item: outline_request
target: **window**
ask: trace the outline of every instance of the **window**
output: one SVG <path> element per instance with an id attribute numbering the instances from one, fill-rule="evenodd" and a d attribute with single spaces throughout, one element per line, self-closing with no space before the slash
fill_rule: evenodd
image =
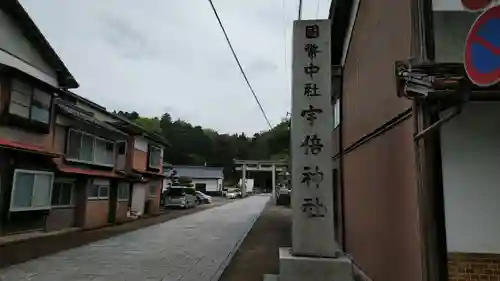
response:
<path id="1" fill-rule="evenodd" d="M 101 139 L 96 139 L 95 142 L 95 157 L 94 162 L 112 166 L 114 163 L 113 159 L 114 153 L 114 143 Z"/>
<path id="2" fill-rule="evenodd" d="M 335 99 L 333 111 L 334 111 L 334 128 L 336 128 L 340 123 L 340 101 L 337 97 L 337 99 Z"/>
<path id="3" fill-rule="evenodd" d="M 167 192 L 167 196 L 175 197 L 176 196 L 185 196 L 185 189 L 182 187 L 171 187 L 169 191 Z"/>
<path id="4" fill-rule="evenodd" d="M 114 157 L 115 143 L 95 136 L 87 133 L 70 129 L 68 135 L 68 140 L 66 158 L 69 160 L 106 166 L 114 166 L 115 161 Z"/>
<path id="5" fill-rule="evenodd" d="M 94 179 L 92 182 L 91 189 L 89 197 L 89 199 L 108 199 L 109 197 L 109 193 L 110 181 L 108 180 L 102 180 Z"/>
<path id="6" fill-rule="evenodd" d="M 117 150 L 118 154 L 123 155 L 127 154 L 126 153 L 126 142 L 124 141 L 119 141 L 121 142 L 117 142 Z"/>
<path id="7" fill-rule="evenodd" d="M 108 199 L 109 197 L 109 186 L 106 186 L 92 185 L 91 190 L 91 195 L 90 193 L 89 199 Z"/>
<path id="8" fill-rule="evenodd" d="M 10 211 L 24 211 L 33 210 L 50 209 L 51 201 L 51 196 L 53 181 L 53 173 L 40 171 L 32 171 L 15 169 L 14 173 L 13 186 L 11 197 Z"/>
<path id="9" fill-rule="evenodd" d="M 134 142 L 134 149 L 141 150 L 139 151 L 147 152 L 148 148 L 148 144 L 146 140 L 143 138 L 139 137 L 135 137 Z"/>
<path id="10" fill-rule="evenodd" d="M 202 192 L 204 192 L 205 194 L 206 190 L 206 184 L 204 183 L 196 183 L 195 186 L 195 190 Z"/>
<path id="11" fill-rule="evenodd" d="M 118 188 L 118 196 L 117 196 L 119 200 L 125 200 L 129 199 L 130 193 L 129 183 L 123 182 L 124 183 L 119 183 Z"/>
<path id="12" fill-rule="evenodd" d="M 185 188 L 185 193 L 189 195 L 195 195 L 196 197 L 196 193 L 195 189 L 191 188 L 187 187 L 189 188 Z"/>
<path id="13" fill-rule="evenodd" d="M 157 191 L 157 185 L 155 184 L 150 184 L 149 189 L 149 193 L 150 197 L 156 197 L 157 193 L 156 195 Z"/>
<path id="14" fill-rule="evenodd" d="M 74 203 L 73 199 L 74 189 L 75 187 L 74 182 L 68 181 L 62 181 L 56 180 L 53 187 L 51 205 L 54 206 L 72 206 Z"/>
<path id="15" fill-rule="evenodd" d="M 12 81 L 10 102 L 9 107 L 9 113 L 23 118 L 46 124 L 49 124 L 50 118 L 50 111 L 52 99 L 52 94 L 43 91 L 39 89 L 34 88 L 28 84 L 18 81 L 20 80 L 13 79 Z"/>
<path id="16" fill-rule="evenodd" d="M 162 166 L 161 165 L 162 150 L 161 148 L 156 146 L 150 145 L 149 148 L 149 166 L 157 168 Z"/>

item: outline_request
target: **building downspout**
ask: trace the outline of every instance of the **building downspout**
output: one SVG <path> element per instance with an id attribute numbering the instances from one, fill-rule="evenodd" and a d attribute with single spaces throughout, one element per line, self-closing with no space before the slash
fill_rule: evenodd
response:
<path id="1" fill-rule="evenodd" d="M 417 186 L 418 225 L 420 234 L 422 277 L 423 281 L 443 281 L 448 280 L 446 240 L 442 178 L 442 168 L 440 138 L 436 129 L 459 113 L 460 109 L 453 113 L 445 120 L 439 121 L 439 110 L 432 112 L 431 107 L 427 102 L 420 102 L 414 99 L 412 110 L 414 118 L 414 129 L 415 135 L 414 144 Z M 422 62 L 435 61 L 432 0 L 414 0 L 412 8 L 413 30 L 416 34 L 412 35 L 412 55 Z"/>
<path id="2" fill-rule="evenodd" d="M 439 132 L 432 129 L 421 135 L 426 137 L 414 138 L 415 156 L 417 175 L 417 182 L 419 227 L 421 238 L 422 264 L 423 271 L 422 278 L 426 281 L 442 281 L 447 280 L 447 259 L 446 238 L 444 218 L 444 206 L 442 184 L 442 173 L 441 168 L 442 164 Z M 417 102 L 414 102 L 413 110 L 415 130 L 426 130 L 423 128 L 439 128 L 439 125 L 434 126 L 430 124 L 444 124 L 439 122 L 439 110 L 433 112 L 429 105 Z"/>
<path id="3" fill-rule="evenodd" d="M 345 208 L 344 175 L 344 161 L 343 138 L 343 125 L 342 127 L 343 121 L 343 108 L 342 104 L 343 96 L 343 67 L 339 66 L 337 70 L 333 72 L 337 74 L 335 79 L 338 79 L 338 88 L 339 96 L 338 94 L 339 110 L 339 116 L 338 141 L 339 163 L 339 170 L 338 175 L 339 179 L 339 193 L 341 204 L 341 212 L 340 217 L 341 223 L 341 247 L 344 252 L 347 252 L 346 234 L 345 219 Z"/>

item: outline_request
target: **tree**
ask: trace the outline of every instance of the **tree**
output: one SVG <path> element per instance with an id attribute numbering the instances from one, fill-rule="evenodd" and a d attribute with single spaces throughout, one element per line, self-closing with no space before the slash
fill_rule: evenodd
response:
<path id="1" fill-rule="evenodd" d="M 178 119 L 174 120 L 169 113 L 164 113 L 160 118 L 156 117 L 150 118 L 141 116 L 136 112 L 128 112 L 118 111 L 118 114 L 135 122 L 146 129 L 161 134 L 164 138 L 168 140 L 171 146 L 164 148 L 164 160 L 175 165 L 202 165 L 223 167 L 226 179 L 230 180 L 235 179 L 237 174 L 233 166 L 234 159 L 255 159 L 259 160 L 274 159 L 285 159 L 288 157 L 290 141 L 290 120 L 288 117 L 283 119 L 280 123 L 270 130 L 256 133 L 251 137 L 243 133 L 228 135 L 230 134 L 220 134 L 215 130 L 201 127 L 197 125 L 193 125 L 186 121 Z"/>
<path id="2" fill-rule="evenodd" d="M 134 120 L 138 119 L 139 115 L 137 112 L 133 111 L 129 113 L 129 112 L 120 111 L 119 110 L 117 114 L 133 121 L 136 121 Z"/>

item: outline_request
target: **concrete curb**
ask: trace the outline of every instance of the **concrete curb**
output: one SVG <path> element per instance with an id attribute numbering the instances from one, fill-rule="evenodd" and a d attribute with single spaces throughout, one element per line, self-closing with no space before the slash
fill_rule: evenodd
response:
<path id="1" fill-rule="evenodd" d="M 260 212 L 255 218 L 248 229 L 245 232 L 241 239 L 237 241 L 235 245 L 226 258 L 219 266 L 218 270 L 216 272 L 210 279 L 210 281 L 218 281 L 223 273 L 230 263 L 234 255 L 238 250 L 248 234 L 251 230 L 256 222 L 260 217 L 267 206 L 271 200 L 271 198 L 269 198 Z"/>

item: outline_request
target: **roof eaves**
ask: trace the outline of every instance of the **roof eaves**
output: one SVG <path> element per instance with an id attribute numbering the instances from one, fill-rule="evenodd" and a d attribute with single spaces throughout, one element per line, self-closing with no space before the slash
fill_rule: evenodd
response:
<path id="1" fill-rule="evenodd" d="M 57 107 L 61 110 L 63 114 L 65 114 L 82 122 L 97 126 L 110 131 L 126 136 L 127 134 L 114 126 L 106 122 L 99 120 L 92 116 L 87 113 L 83 110 L 60 99 L 59 98 L 56 102 Z"/>
<path id="2" fill-rule="evenodd" d="M 351 12 L 353 8 L 355 1 L 362 1 L 360 0 L 332 0 L 330 9 L 329 18 L 332 22 L 331 36 L 332 38 L 331 52 L 332 58 L 332 65 L 341 65 L 344 47 L 347 42 L 346 37 L 348 34 L 349 25 L 352 14 Z"/>
<path id="3" fill-rule="evenodd" d="M 214 167 L 204 166 L 186 165 L 172 165 L 173 167 L 178 168 L 194 169 L 198 169 L 215 170 L 223 170 L 223 167 Z"/>
<path id="4" fill-rule="evenodd" d="M 67 95 L 76 99 L 77 100 L 82 102 L 103 113 L 105 113 L 111 115 L 113 114 L 109 112 L 108 112 L 106 108 L 96 103 L 77 94 L 68 90 L 64 90 L 60 91 L 60 94 L 65 95 Z"/>
<path id="5" fill-rule="evenodd" d="M 18 0 L 0 0 L 0 9 L 4 10 L 10 17 L 13 20 L 20 26 L 24 36 L 28 39 L 33 46 L 38 49 L 43 58 L 54 68 L 58 75 L 58 80 L 61 87 L 68 88 L 78 88 L 79 84 L 70 72 L 47 40 L 36 25 L 22 5 L 20 4 Z"/>
<path id="6" fill-rule="evenodd" d="M 113 113 L 109 113 L 111 114 L 119 120 L 119 122 L 116 122 L 112 125 L 118 126 L 124 129 L 131 131 L 136 134 L 149 138 L 149 139 L 159 143 L 164 146 L 168 147 L 172 146 L 171 145 L 164 137 L 157 133 L 148 130 L 129 119 L 119 115 L 120 114 Z"/>

